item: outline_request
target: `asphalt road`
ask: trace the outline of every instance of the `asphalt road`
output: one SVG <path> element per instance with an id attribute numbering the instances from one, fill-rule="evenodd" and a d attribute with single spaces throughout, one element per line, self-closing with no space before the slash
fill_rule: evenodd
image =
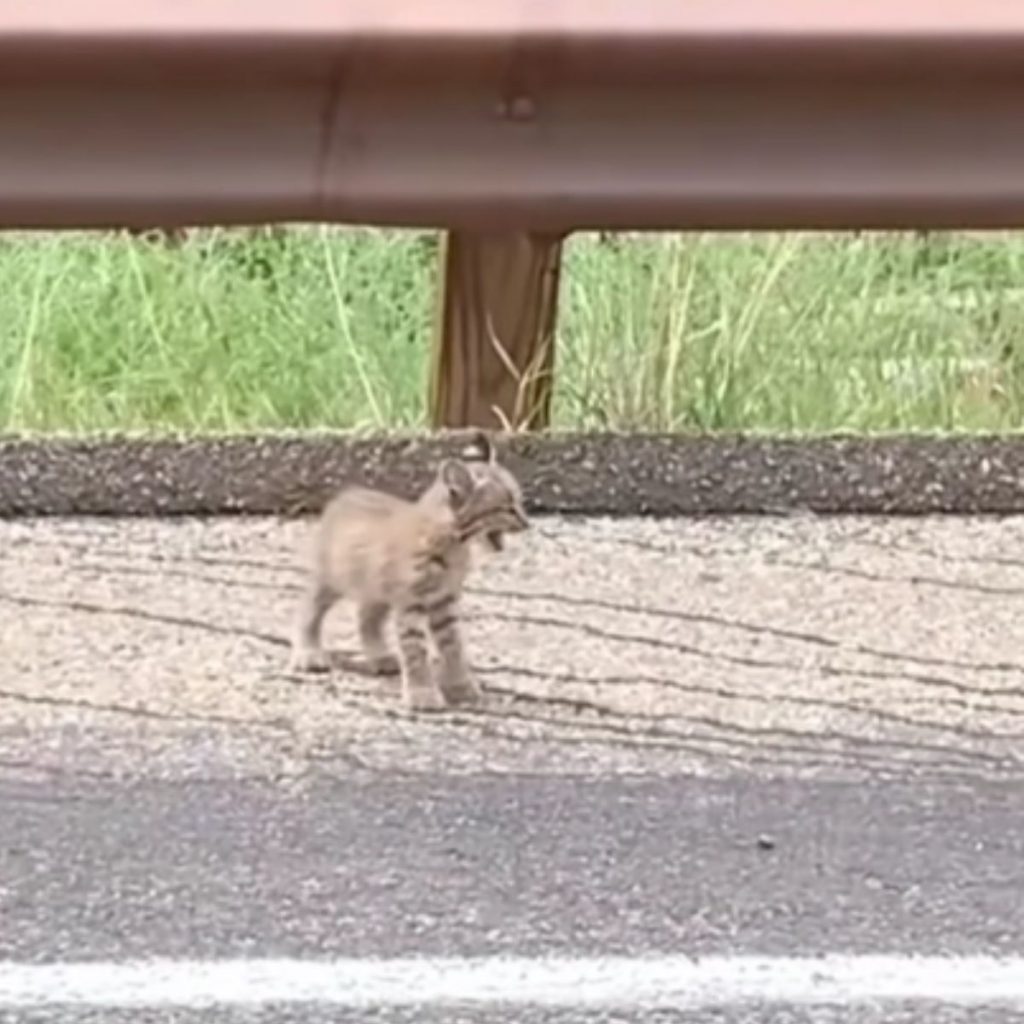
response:
<path id="1" fill-rule="evenodd" d="M 1010 954 L 1024 949 L 1024 809 L 1017 784 L 882 783 L 516 776 L 392 778 L 354 775 L 289 794 L 264 784 L 187 782 L 116 785 L 70 779 L 0 785 L 0 921 L 0 960 L 49 963 L 78 959 L 118 961 L 155 955 L 199 959 L 239 957 L 641 955 L 683 950 L 690 954 L 817 954 L 825 951 L 945 954 Z M 475 1010 L 468 1020 L 654 1019 L 537 1011 L 534 1016 Z M 431 1019 L 399 1008 L 372 1020 Z M 306 1009 L 258 1019 L 314 1020 Z M 863 1007 L 839 1019 L 875 1019 Z M 227 1020 L 222 1011 L 210 1011 L 202 1020 Z M 757 1019 L 740 1010 L 722 1020 Z M 58 1019 L 80 1019 L 66 1009 Z"/>
<path id="2" fill-rule="evenodd" d="M 126 959 L 159 952 L 172 957 L 281 956 L 292 957 L 517 954 L 633 954 L 682 949 L 693 953 L 906 952 L 934 953 L 1013 952 L 1024 948 L 1024 810 L 1019 787 L 999 783 L 959 788 L 930 784 L 863 785 L 663 779 L 426 776 L 412 779 L 357 778 L 322 783 L 292 797 L 258 784 L 5 784 L 0 790 L 5 834 L 0 864 L 4 887 L 0 957 L 19 960 Z"/>
<path id="3" fill-rule="evenodd" d="M 488 691 L 484 708 L 425 721 L 402 713 L 391 691 L 343 669 L 316 684 L 286 676 L 280 639 L 296 592 L 289 551 L 300 527 L 254 522 L 53 522 L 0 524 L 0 989 L 0 1022 L 379 1022 L 724 1021 L 988 1022 L 1018 1019 L 1023 1008 L 853 1002 L 825 1007 L 725 1005 L 696 1012 L 622 1008 L 260 1006 L 18 1009 L 3 1005 L 4 964 L 115 963 L 161 956 L 213 962 L 227 958 L 609 956 L 1019 955 L 1024 953 L 1024 684 L 1023 565 L 1012 553 L 1022 521 L 805 521 L 550 523 L 522 551 L 489 566 L 469 600 L 474 662 Z"/>

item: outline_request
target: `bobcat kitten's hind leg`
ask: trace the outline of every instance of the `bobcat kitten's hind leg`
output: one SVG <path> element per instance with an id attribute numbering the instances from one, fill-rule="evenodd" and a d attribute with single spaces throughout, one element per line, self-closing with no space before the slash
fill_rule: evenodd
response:
<path id="1" fill-rule="evenodd" d="M 408 708 L 418 711 L 437 711 L 446 708 L 445 698 L 430 676 L 426 631 L 421 616 L 404 612 L 398 616 L 398 637 L 402 674 L 403 698 Z"/>
<path id="2" fill-rule="evenodd" d="M 306 590 L 301 600 L 296 619 L 288 664 L 289 671 L 302 672 L 328 671 L 330 665 L 330 659 L 321 642 L 322 626 L 324 618 L 339 596 L 334 590 L 319 582 L 313 581 Z"/>
<path id="3" fill-rule="evenodd" d="M 429 607 L 427 613 L 429 628 L 437 648 L 440 660 L 439 673 L 439 683 L 441 691 L 448 703 L 473 703 L 480 699 L 482 692 L 479 685 L 473 677 L 466 660 L 465 652 L 459 628 L 459 606 L 455 597 L 447 597 L 439 600 Z"/>
<path id="4" fill-rule="evenodd" d="M 398 657 L 389 651 L 384 633 L 384 627 L 390 610 L 387 604 L 372 602 L 362 602 L 358 607 L 358 622 L 360 639 L 370 672 L 379 675 L 393 675 L 400 673 L 401 665 Z"/>

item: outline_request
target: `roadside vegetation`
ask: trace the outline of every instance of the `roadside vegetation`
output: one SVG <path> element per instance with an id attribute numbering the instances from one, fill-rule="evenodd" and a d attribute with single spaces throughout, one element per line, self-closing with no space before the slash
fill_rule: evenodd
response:
<path id="1" fill-rule="evenodd" d="M 556 360 L 555 425 L 560 428 L 794 433 L 1018 430 L 1024 410 L 1024 235 L 863 234 L 577 236 L 567 243 Z M 17 433 L 122 431 L 155 433 L 327 428 L 374 430 L 421 425 L 437 272 L 437 237 L 428 234 L 308 227 L 274 231 L 202 230 L 178 242 L 116 234 L 6 234 L 0 238 L 0 431 Z"/>

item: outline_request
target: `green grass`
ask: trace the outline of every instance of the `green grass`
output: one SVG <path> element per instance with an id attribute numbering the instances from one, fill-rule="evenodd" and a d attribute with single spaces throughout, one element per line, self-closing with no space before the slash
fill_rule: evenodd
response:
<path id="1" fill-rule="evenodd" d="M 587 234 L 567 244 L 557 347 L 555 419 L 557 427 L 787 432 L 1016 431 L 1024 410 L 1024 235 L 675 235 L 603 240 Z M 432 235 L 299 227 L 282 232 L 203 231 L 178 246 L 112 234 L 0 235 L 0 432 L 228 432 L 282 428 L 390 428 L 422 425 L 429 339 L 434 316 L 437 245 Z"/>

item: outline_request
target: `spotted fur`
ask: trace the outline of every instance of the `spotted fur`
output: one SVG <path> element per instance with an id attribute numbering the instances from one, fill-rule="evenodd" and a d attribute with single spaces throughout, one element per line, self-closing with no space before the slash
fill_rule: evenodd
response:
<path id="1" fill-rule="evenodd" d="M 404 702 L 412 709 L 432 710 L 478 698 L 480 690 L 468 667 L 461 636 L 460 599 L 470 564 L 470 545 L 476 542 L 496 551 L 502 549 L 504 534 L 528 529 L 520 488 L 514 476 L 498 462 L 490 439 L 481 432 L 461 459 L 445 459 L 432 483 L 415 502 L 365 487 L 348 487 L 335 496 L 324 510 L 314 542 L 312 572 L 298 612 L 289 666 L 296 671 L 326 670 L 329 662 L 320 642 L 325 614 L 343 597 L 356 603 L 360 641 L 372 672 L 401 672 Z M 397 658 L 388 648 L 384 627 L 393 618 L 397 639 Z M 432 678 L 429 660 L 428 636 L 438 651 L 437 679 Z"/>

